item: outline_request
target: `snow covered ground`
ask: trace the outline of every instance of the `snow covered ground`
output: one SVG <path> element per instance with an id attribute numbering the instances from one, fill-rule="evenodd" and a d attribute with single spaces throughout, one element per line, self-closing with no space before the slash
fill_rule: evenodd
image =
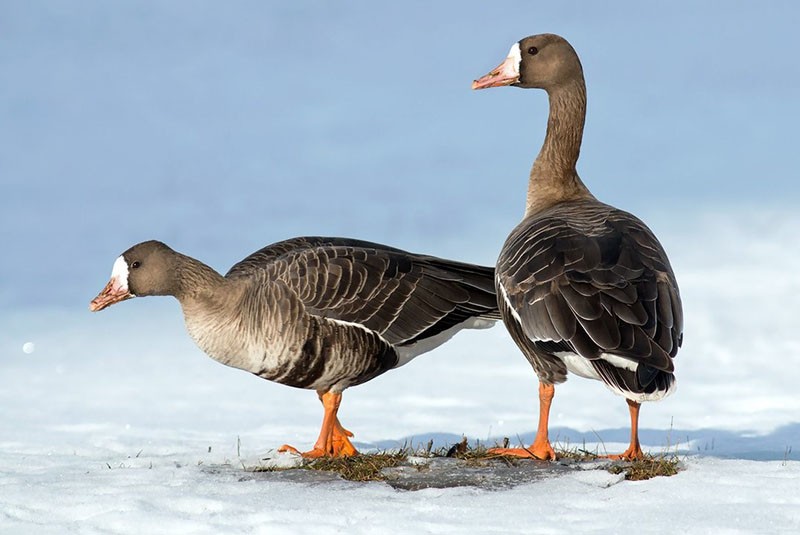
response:
<path id="1" fill-rule="evenodd" d="M 177 303 L 167 298 L 136 299 L 97 314 L 71 309 L 5 313 L 0 341 L 0 533 L 193 533 L 248 532 L 266 533 L 355 532 L 505 533 L 620 530 L 634 524 L 639 532 L 796 532 L 800 527 L 800 460 L 800 400 L 795 389 L 800 379 L 800 338 L 790 311 L 800 308 L 797 276 L 797 253 L 790 246 L 800 229 L 799 216 L 779 212 L 752 214 L 745 226 L 734 215 L 710 214 L 674 222 L 672 233 L 662 233 L 682 285 L 687 321 L 686 343 L 677 360 L 678 393 L 662 402 L 643 406 L 643 441 L 649 451 L 686 453 L 686 469 L 677 476 L 633 483 L 604 472 L 581 472 L 501 491 L 460 488 L 406 492 L 378 483 L 299 483 L 248 477 L 244 467 L 255 465 L 284 442 L 308 448 L 316 437 L 322 411 L 314 393 L 273 384 L 214 362 L 194 347 L 184 332 Z M 482 442 L 506 436 L 530 441 L 534 424 L 535 377 L 500 326 L 488 331 L 462 333 L 450 343 L 402 368 L 346 392 L 340 414 L 362 450 L 426 443 L 431 437 L 439 444 L 456 442 L 462 434 Z M 597 383 L 575 377 L 558 389 L 553 410 L 553 435 L 559 442 L 615 451 L 623 449 L 627 434 L 626 404 Z"/>

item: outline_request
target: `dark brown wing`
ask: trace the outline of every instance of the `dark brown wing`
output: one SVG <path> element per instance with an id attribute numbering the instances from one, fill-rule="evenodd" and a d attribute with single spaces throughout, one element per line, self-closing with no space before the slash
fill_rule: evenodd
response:
<path id="1" fill-rule="evenodd" d="M 504 321 L 515 325 L 509 329 L 544 381 L 557 382 L 565 380 L 564 365 L 553 357 L 560 352 L 574 353 L 593 361 L 601 376 L 615 373 L 605 362 L 597 362 L 601 354 L 616 355 L 640 364 L 634 386 L 630 377 L 619 377 L 610 379 L 624 389 L 642 389 L 655 380 L 659 372 L 673 372 L 672 360 L 681 344 L 683 327 L 682 308 L 677 284 L 665 252 L 651 231 L 639 220 L 632 215 L 595 201 L 581 201 L 560 204 L 523 221 L 508 238 L 497 263 L 498 290 L 505 302 Z"/>
<path id="2" fill-rule="evenodd" d="M 310 314 L 359 325 L 378 333 L 392 345 L 408 345 L 424 340 L 473 318 L 497 320 L 499 316 L 494 288 L 494 272 L 491 268 L 409 253 L 398 249 L 374 243 L 343 238 L 305 237 L 277 243 L 252 254 L 231 268 L 226 277 L 248 276 L 255 271 L 266 271 L 273 280 L 281 280 L 294 290 Z"/>

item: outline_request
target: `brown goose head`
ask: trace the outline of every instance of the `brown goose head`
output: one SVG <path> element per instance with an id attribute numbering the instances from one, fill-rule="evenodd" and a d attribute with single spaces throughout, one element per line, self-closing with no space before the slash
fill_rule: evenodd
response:
<path id="1" fill-rule="evenodd" d="M 508 56 L 499 66 L 486 75 L 472 82 L 472 89 L 480 89 L 510 85 L 525 88 L 539 88 L 547 91 L 575 80 L 583 78 L 582 67 L 576 52 L 564 38 L 554 34 L 541 34 L 524 38 L 512 46 Z"/>
<path id="2" fill-rule="evenodd" d="M 111 278 L 107 285 L 90 303 L 89 309 L 94 312 L 102 310 L 116 303 L 138 296 L 165 295 L 174 295 L 179 286 L 178 273 L 175 267 L 180 256 L 166 245 L 158 241 L 146 241 L 132 247 L 117 258 L 113 266 Z"/>

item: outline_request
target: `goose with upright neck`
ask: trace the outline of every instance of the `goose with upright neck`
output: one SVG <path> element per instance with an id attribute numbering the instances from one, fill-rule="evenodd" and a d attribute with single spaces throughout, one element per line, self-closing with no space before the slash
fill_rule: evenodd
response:
<path id="1" fill-rule="evenodd" d="M 357 451 L 348 438 L 354 436 L 339 423 L 338 412 L 344 389 L 370 380 L 446 342 L 462 328 L 489 328 L 499 318 L 492 268 L 411 253 L 380 244 L 344 238 L 300 237 L 276 243 L 253 253 L 233 266 L 225 276 L 198 260 L 182 254 L 157 241 L 147 241 L 131 247 L 115 260 L 110 281 L 90 305 L 90 310 L 99 311 L 124 300 L 144 296 L 174 296 L 180 303 L 189 335 L 204 352 L 221 363 L 288 386 L 316 390 L 325 410 L 320 434 L 313 448 L 301 455 L 308 457 L 356 455 Z M 278 450 L 299 453 L 295 448 L 285 445 Z"/>
<path id="2" fill-rule="evenodd" d="M 550 33 L 527 37 L 513 45 L 506 59 L 494 70 L 473 82 L 473 89 L 507 86 L 543 89 L 549 96 L 549 115 L 544 143 L 531 169 L 524 217 L 507 239 L 497 260 L 495 280 L 501 317 L 516 344 L 530 362 L 539 379 L 540 412 L 536 436 L 530 448 L 494 448 L 493 453 L 553 460 L 556 456 L 548 437 L 548 421 L 555 385 L 566 380 L 568 372 L 601 381 L 614 392 L 626 398 L 630 413 L 631 433 L 629 448 L 613 458 L 635 459 L 644 456 L 637 436 L 640 403 L 662 399 L 675 389 L 673 360 L 683 340 L 683 315 L 678 285 L 665 251 L 651 230 L 633 215 L 596 200 L 578 175 L 577 167 L 586 113 L 586 91 L 582 67 L 576 51 L 564 38 Z"/>

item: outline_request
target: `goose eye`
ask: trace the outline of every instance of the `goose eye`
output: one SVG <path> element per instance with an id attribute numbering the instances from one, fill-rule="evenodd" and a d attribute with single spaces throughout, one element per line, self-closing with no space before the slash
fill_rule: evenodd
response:
<path id="1" fill-rule="evenodd" d="M 141 264 L 139 261 L 135 261 L 131 264 L 131 268 L 134 269 L 139 268 Z"/>
<path id="2" fill-rule="evenodd" d="M 536 55 L 538 52 L 538 48 L 533 46 L 530 46 L 527 51 L 529 55 Z"/>

